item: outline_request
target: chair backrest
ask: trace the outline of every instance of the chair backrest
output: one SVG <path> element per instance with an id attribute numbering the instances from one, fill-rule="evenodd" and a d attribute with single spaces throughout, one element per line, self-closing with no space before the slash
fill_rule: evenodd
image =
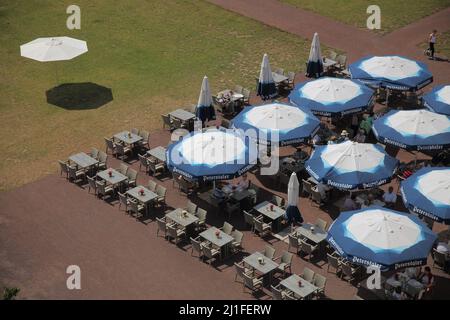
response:
<path id="1" fill-rule="evenodd" d="M 231 236 L 234 238 L 235 242 L 240 243 L 242 242 L 243 237 L 243 233 L 238 230 L 234 230 L 233 232 L 232 230 Z"/>
<path id="2" fill-rule="evenodd" d="M 124 154 L 125 152 L 125 146 L 121 144 L 116 144 L 115 146 L 118 153 L 120 154 Z"/>
<path id="3" fill-rule="evenodd" d="M 146 167 L 148 167 L 148 160 L 144 155 L 138 154 L 139 159 L 141 164 L 142 165 Z"/>
<path id="4" fill-rule="evenodd" d="M 76 170 L 77 172 L 76 168 L 73 167 L 68 165 L 67 167 L 68 171 L 69 178 L 74 179 L 76 179 Z"/>
<path id="5" fill-rule="evenodd" d="M 324 289 L 327 281 L 326 277 L 323 276 L 319 274 L 315 274 L 314 276 L 313 285 L 321 289 Z"/>
<path id="6" fill-rule="evenodd" d="M 284 199 L 283 198 L 276 195 L 273 195 L 272 200 L 272 202 L 276 205 L 280 207 L 283 207 L 284 201 Z"/>
<path id="7" fill-rule="evenodd" d="M 132 133 L 136 135 L 139 135 L 139 129 L 135 128 L 132 128 L 131 130 L 131 134 Z"/>
<path id="8" fill-rule="evenodd" d="M 139 213 L 139 205 L 137 201 L 130 201 L 130 205 L 131 211 L 137 214 Z"/>
<path id="9" fill-rule="evenodd" d="M 148 187 L 150 191 L 155 192 L 157 187 L 157 183 L 155 181 L 151 180 L 149 180 L 148 183 Z"/>
<path id="10" fill-rule="evenodd" d="M 353 270 L 351 266 L 351 265 L 344 263 L 342 263 L 341 266 L 342 272 L 347 276 L 351 276 L 349 277 L 353 276 Z"/>
<path id="11" fill-rule="evenodd" d="M 138 172 L 134 169 L 130 167 L 131 168 L 128 168 L 126 175 L 127 176 L 129 180 L 134 180 L 134 182 L 137 178 Z"/>
<path id="12" fill-rule="evenodd" d="M 165 114 L 161 115 L 161 117 L 163 121 L 164 124 L 170 126 L 171 126 L 171 120 L 169 115 L 168 114 Z"/>
<path id="13" fill-rule="evenodd" d="M 100 163 L 104 163 L 106 164 L 108 156 L 107 153 L 103 152 L 104 151 L 99 151 L 98 155 L 98 159 Z"/>
<path id="14" fill-rule="evenodd" d="M 272 247 L 268 245 L 266 245 L 264 251 L 263 255 L 272 260 L 273 259 L 275 255 L 275 250 L 276 252 L 275 248 Z"/>
<path id="15" fill-rule="evenodd" d="M 90 152 L 89 155 L 93 158 L 97 159 L 98 157 L 99 150 L 97 149 L 98 148 L 92 147 Z"/>
<path id="16" fill-rule="evenodd" d="M 326 231 L 327 226 L 327 222 L 325 220 L 318 218 L 317 219 L 315 225 L 319 228 L 325 231 Z"/>
<path id="17" fill-rule="evenodd" d="M 221 126 L 228 129 L 230 128 L 230 121 L 226 119 L 222 119 L 221 122 Z"/>
<path id="18" fill-rule="evenodd" d="M 300 244 L 298 239 L 295 235 L 291 234 L 288 235 L 289 241 L 289 245 L 293 247 L 298 248 L 300 247 Z"/>
<path id="19" fill-rule="evenodd" d="M 227 234 L 230 235 L 231 235 L 232 232 L 234 227 L 229 223 L 225 221 L 223 225 L 222 231 Z"/>
<path id="20" fill-rule="evenodd" d="M 334 51 L 330 51 L 329 55 L 328 56 L 331 60 L 335 60 L 337 56 L 337 53 Z"/>
<path id="21" fill-rule="evenodd" d="M 239 85 L 235 85 L 234 92 L 241 94 L 242 94 L 243 87 Z"/>
<path id="22" fill-rule="evenodd" d="M 278 289 L 272 285 L 271 284 L 272 299 L 275 300 L 283 300 L 283 298 L 282 291 Z"/>
<path id="23" fill-rule="evenodd" d="M 291 82 L 293 82 L 295 79 L 295 72 L 291 71 L 289 71 L 287 75 L 288 76 L 288 80 Z"/>
<path id="24" fill-rule="evenodd" d="M 293 255 L 293 254 L 287 251 L 283 251 L 283 253 L 281 257 L 281 262 L 286 264 L 289 265 L 292 263 Z"/>
<path id="25" fill-rule="evenodd" d="M 173 125 L 177 128 L 180 128 L 182 126 L 182 122 L 181 120 L 177 118 L 173 118 L 172 121 L 173 121 Z"/>
<path id="26" fill-rule="evenodd" d="M 312 192 L 312 184 L 308 181 L 303 179 L 302 182 L 302 186 L 303 192 L 305 192 L 309 194 L 313 193 Z"/>
<path id="27" fill-rule="evenodd" d="M 259 232 L 263 232 L 263 222 L 260 220 L 256 219 L 252 220 L 254 221 L 254 226 L 255 230 Z"/>
<path id="28" fill-rule="evenodd" d="M 123 205 L 128 205 L 128 200 L 127 195 L 120 192 L 118 192 L 120 203 L 125 204 Z"/>
<path id="29" fill-rule="evenodd" d="M 306 252 L 304 253 L 311 254 L 312 252 L 312 246 L 308 243 L 304 241 L 300 240 L 301 251 Z"/>
<path id="30" fill-rule="evenodd" d="M 252 215 L 248 212 L 244 210 L 243 211 L 244 215 L 244 219 L 246 223 L 252 226 L 254 225 L 254 219 L 253 215 Z"/>
<path id="31" fill-rule="evenodd" d="M 206 210 L 201 208 L 197 208 L 197 216 L 200 221 L 205 221 L 207 216 L 207 212 Z"/>
<path id="32" fill-rule="evenodd" d="M 438 265 L 445 266 L 446 262 L 446 255 L 444 253 L 440 252 L 435 249 L 433 249 L 433 259 Z"/>
<path id="33" fill-rule="evenodd" d="M 244 285 L 250 289 L 252 290 L 254 289 L 254 285 L 253 278 L 248 275 L 244 273 L 243 275 Z"/>
<path id="34" fill-rule="evenodd" d="M 158 228 L 161 231 L 166 232 L 166 225 L 167 227 L 166 221 L 157 217 L 156 217 Z"/>
<path id="35" fill-rule="evenodd" d="M 167 189 L 161 185 L 157 185 L 156 190 L 156 194 L 161 197 L 165 197 Z"/>
<path id="36" fill-rule="evenodd" d="M 67 163 L 61 160 L 58 160 L 59 165 L 62 172 L 67 173 L 68 173 L 68 167 Z"/>
<path id="37" fill-rule="evenodd" d="M 304 267 L 303 273 L 301 277 L 307 281 L 312 283 L 314 278 L 315 272 L 307 267 Z"/>
<path id="38" fill-rule="evenodd" d="M 311 194 L 313 201 L 318 202 L 316 203 L 320 203 L 322 200 L 320 192 L 314 189 L 311 189 Z"/>
<path id="39" fill-rule="evenodd" d="M 87 178 L 90 188 L 93 188 L 95 191 L 97 187 L 96 183 L 96 180 L 94 178 L 87 176 Z"/>
<path id="40" fill-rule="evenodd" d="M 139 133 L 139 134 L 143 139 L 146 142 L 150 141 L 149 140 L 150 134 L 149 132 L 145 130 L 141 130 Z"/>
<path id="41" fill-rule="evenodd" d="M 189 213 L 194 214 L 196 213 L 197 209 L 197 205 L 192 202 L 193 201 L 188 200 L 186 207 L 186 209 Z"/>
<path id="42" fill-rule="evenodd" d="M 340 67 L 345 67 L 346 65 L 347 57 L 344 55 L 339 55 L 336 60 L 337 60 L 337 62 L 342 66 Z"/>
<path id="43" fill-rule="evenodd" d="M 207 246 L 203 246 L 202 249 L 205 256 L 209 258 L 213 258 L 214 255 L 213 255 L 211 247 Z"/>
<path id="44" fill-rule="evenodd" d="M 106 194 L 106 190 L 105 188 L 106 186 L 104 182 L 96 181 L 95 180 L 96 186 L 96 187 L 99 193 L 103 195 Z"/>
<path id="45" fill-rule="evenodd" d="M 118 169 L 116 170 L 119 172 L 124 175 L 126 175 L 129 168 L 125 163 L 121 162 Z"/>
<path id="46" fill-rule="evenodd" d="M 242 92 L 242 93 L 244 97 L 244 98 L 249 99 L 250 95 L 250 90 L 245 88 L 244 88 Z"/>
<path id="47" fill-rule="evenodd" d="M 168 235 L 173 238 L 177 238 L 177 229 L 175 227 L 168 225 L 166 225 L 166 230 Z"/>
<path id="48" fill-rule="evenodd" d="M 199 253 L 203 252 L 202 251 L 201 243 L 193 238 L 191 236 L 190 238 L 191 243 L 193 250 L 194 250 Z"/>
<path id="49" fill-rule="evenodd" d="M 245 272 L 245 268 L 242 262 L 238 263 L 235 262 L 234 264 L 236 272 L 242 279 L 243 277 L 243 276 Z"/>
<path id="50" fill-rule="evenodd" d="M 104 139 L 108 149 L 114 150 L 115 146 L 113 141 L 110 139 L 105 137 Z"/>
<path id="51" fill-rule="evenodd" d="M 339 267 L 339 262 L 338 258 L 335 257 L 327 253 L 327 258 L 328 262 L 333 268 L 338 269 Z"/>

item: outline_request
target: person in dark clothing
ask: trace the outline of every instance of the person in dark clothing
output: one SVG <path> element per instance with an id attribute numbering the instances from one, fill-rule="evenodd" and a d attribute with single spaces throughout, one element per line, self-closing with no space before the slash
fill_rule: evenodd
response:
<path id="1" fill-rule="evenodd" d="M 436 40 L 437 30 L 433 30 L 431 34 L 429 36 L 429 45 L 430 55 L 430 59 L 435 59 L 434 54 L 435 56 L 435 46 Z"/>

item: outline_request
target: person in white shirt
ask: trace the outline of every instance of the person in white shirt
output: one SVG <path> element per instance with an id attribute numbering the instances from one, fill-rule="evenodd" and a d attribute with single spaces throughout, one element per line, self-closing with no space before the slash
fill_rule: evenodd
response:
<path id="1" fill-rule="evenodd" d="M 383 196 L 383 200 L 386 204 L 387 207 L 394 207 L 397 200 L 397 196 L 393 191 L 393 186 L 389 187 L 388 192 L 385 192 Z"/>
<path id="2" fill-rule="evenodd" d="M 436 248 L 436 252 L 437 250 L 438 252 L 446 254 L 450 254 L 450 247 L 447 243 L 441 242 L 439 242 Z"/>
<path id="3" fill-rule="evenodd" d="M 250 180 L 248 178 L 247 174 L 243 174 L 240 180 L 237 185 L 237 189 L 238 188 L 242 190 L 245 190 L 249 188 L 250 184 Z"/>
<path id="4" fill-rule="evenodd" d="M 437 30 L 433 30 L 433 31 L 429 36 L 429 49 L 431 53 L 430 59 L 434 60 L 436 58 L 434 57 L 435 51 L 435 46 L 436 40 Z"/>

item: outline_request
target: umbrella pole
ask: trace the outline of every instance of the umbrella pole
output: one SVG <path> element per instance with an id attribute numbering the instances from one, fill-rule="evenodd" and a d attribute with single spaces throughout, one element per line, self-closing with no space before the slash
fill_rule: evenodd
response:
<path id="1" fill-rule="evenodd" d="M 390 89 L 387 88 L 386 91 L 386 107 L 388 107 L 389 96 L 390 94 Z"/>

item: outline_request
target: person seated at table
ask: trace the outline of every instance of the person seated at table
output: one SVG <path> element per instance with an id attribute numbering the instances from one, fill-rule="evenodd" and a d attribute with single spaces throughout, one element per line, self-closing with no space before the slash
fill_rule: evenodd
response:
<path id="1" fill-rule="evenodd" d="M 236 186 L 238 188 L 242 190 L 246 190 L 247 189 L 250 187 L 250 181 L 247 174 L 243 174 L 240 179 Z"/>
<path id="2" fill-rule="evenodd" d="M 315 145 L 320 145 L 321 139 L 319 135 L 320 134 L 315 134 L 313 138 L 312 139 L 312 143 L 315 147 Z"/>
<path id="3" fill-rule="evenodd" d="M 329 140 L 327 144 L 331 145 L 332 144 L 336 144 L 336 138 L 337 140 L 336 136 L 332 135 Z"/>
<path id="4" fill-rule="evenodd" d="M 327 185 L 324 184 L 320 182 L 316 185 L 316 189 L 320 194 L 321 198 L 323 201 L 327 200 L 328 196 L 328 192 L 331 188 Z"/>
<path id="5" fill-rule="evenodd" d="M 388 191 L 383 194 L 383 200 L 386 204 L 386 206 L 391 208 L 395 206 L 397 200 L 397 196 L 395 192 L 394 194 L 394 189 L 391 185 L 388 189 Z"/>
<path id="6" fill-rule="evenodd" d="M 341 143 L 349 140 L 349 135 L 348 131 L 344 129 L 341 133 L 339 138 L 338 138 L 336 142 L 339 143 Z"/>
<path id="7" fill-rule="evenodd" d="M 359 129 L 353 140 L 356 142 L 360 143 L 364 143 L 366 139 L 366 136 L 364 130 L 360 129 Z"/>
<path id="8" fill-rule="evenodd" d="M 360 129 L 364 130 L 365 134 L 367 135 L 371 132 L 373 121 L 373 115 L 368 114 L 364 114 L 363 116 L 363 120 L 361 122 L 359 126 Z"/>
<path id="9" fill-rule="evenodd" d="M 356 194 L 350 194 L 346 199 L 344 203 L 344 210 L 347 211 L 356 210 L 359 208 L 358 205 L 355 200 L 356 200 Z"/>
<path id="10" fill-rule="evenodd" d="M 428 295 L 430 295 L 434 286 L 434 276 L 431 271 L 431 269 L 429 266 L 425 266 L 424 269 L 424 271 L 419 275 L 418 279 L 425 287 L 425 293 Z"/>
<path id="11" fill-rule="evenodd" d="M 364 201 L 362 205 L 361 204 L 361 209 L 362 209 L 370 207 L 370 205 L 371 205 L 369 200 L 367 199 L 365 200 Z"/>
<path id="12" fill-rule="evenodd" d="M 395 300 L 406 300 L 406 296 L 402 291 L 401 287 L 395 287 L 393 292 L 392 293 L 392 299 Z"/>

